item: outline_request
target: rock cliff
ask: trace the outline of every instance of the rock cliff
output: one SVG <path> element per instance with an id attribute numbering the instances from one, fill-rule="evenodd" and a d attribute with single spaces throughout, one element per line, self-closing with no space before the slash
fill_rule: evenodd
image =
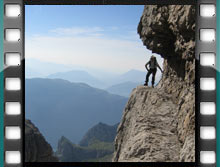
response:
<path id="1" fill-rule="evenodd" d="M 115 136 L 116 136 L 117 128 L 119 124 L 118 123 L 114 125 L 108 125 L 101 122 L 96 125 L 88 130 L 88 132 L 84 135 L 82 139 L 79 143 L 80 146 L 88 146 L 94 142 L 95 141 L 107 142 L 111 143 L 114 142 Z"/>
<path id="2" fill-rule="evenodd" d="M 53 151 L 51 147 L 39 131 L 30 120 L 25 120 L 25 162 L 57 162 L 58 160 L 57 158 L 53 156 Z"/>
<path id="3" fill-rule="evenodd" d="M 58 142 L 58 146 L 57 148 L 56 155 L 62 163 L 63 162 L 94 162 L 101 161 L 101 159 L 107 156 L 110 156 L 111 158 L 108 160 L 110 161 L 112 157 L 113 149 L 113 143 L 108 143 L 97 141 L 90 145 L 88 147 L 84 147 L 79 145 L 74 144 L 69 140 L 63 136 Z"/>
<path id="4" fill-rule="evenodd" d="M 195 6 L 185 5 L 169 5 L 165 6 L 157 5 L 146 5 L 138 27 L 138 32 L 143 43 L 146 47 L 154 53 L 160 54 L 164 59 L 163 67 L 164 71 L 160 82 L 154 89 L 148 87 L 140 86 L 134 89 L 124 111 L 117 133 L 115 141 L 115 149 L 113 161 L 126 161 L 171 162 L 195 162 L 195 13 Z"/>
<path id="5" fill-rule="evenodd" d="M 116 131 L 118 126 L 118 124 L 112 125 L 108 125 L 101 122 L 89 129 L 82 139 L 79 143 L 79 145 L 77 144 L 73 144 L 70 140 L 65 137 L 64 136 L 60 138 L 57 149 L 56 153 L 55 153 L 61 162 L 111 162 L 112 157 L 114 150 L 114 139 L 116 135 Z"/>

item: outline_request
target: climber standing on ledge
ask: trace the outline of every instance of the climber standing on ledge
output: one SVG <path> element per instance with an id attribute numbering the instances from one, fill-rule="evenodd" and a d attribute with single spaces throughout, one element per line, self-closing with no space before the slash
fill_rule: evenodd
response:
<path id="1" fill-rule="evenodd" d="M 157 67 L 159 68 L 161 72 L 163 72 L 161 68 L 157 62 L 156 57 L 152 55 L 150 59 L 146 64 L 145 66 L 148 72 L 146 76 L 146 80 L 144 85 L 147 86 L 148 86 L 148 83 L 149 77 L 151 74 L 152 72 L 152 86 L 154 89 L 155 76 L 157 71 Z M 149 64 L 149 69 L 148 67 Z"/>

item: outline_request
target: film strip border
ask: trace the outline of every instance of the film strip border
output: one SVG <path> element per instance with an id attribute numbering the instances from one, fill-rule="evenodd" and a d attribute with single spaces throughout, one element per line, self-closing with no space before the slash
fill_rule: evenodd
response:
<path id="1" fill-rule="evenodd" d="M 216 19 L 216 37 L 217 37 L 216 44 L 216 49 L 217 59 L 216 57 L 217 65 L 217 74 L 216 79 L 217 83 L 216 94 L 217 92 L 216 101 L 217 106 L 216 107 L 216 111 L 219 111 L 217 112 L 216 113 L 216 131 L 216 140 L 218 141 L 220 137 L 220 128 L 219 130 L 220 124 L 219 125 L 220 117 L 220 112 L 219 114 L 220 109 L 218 104 L 219 102 L 220 94 L 220 90 L 218 85 L 220 84 L 220 56 L 220 45 L 219 41 L 220 33 L 219 28 L 220 30 L 220 19 Z M 220 166 L 219 154 L 220 152 L 220 144 L 218 143 L 216 143 L 216 161 L 216 166 Z M 216 0 L 216 6 L 217 18 L 220 18 L 220 1 L 218 0 Z"/>
<path id="2" fill-rule="evenodd" d="M 4 40 L 3 44 L 4 56 L 4 79 L 3 83 L 4 93 L 2 97 L 4 100 L 4 124 L 3 128 L 4 134 L 4 152 L 3 159 L 5 167 L 15 166 L 23 166 L 22 162 L 24 162 L 23 151 L 23 147 L 24 141 L 21 136 L 24 132 L 24 119 L 22 111 L 24 111 L 24 91 L 24 73 L 24 22 L 24 9 L 23 0 L 4 0 L 4 11 L 3 15 L 4 19 Z M 201 112 L 197 113 L 197 135 L 196 144 L 199 145 L 196 155 L 198 162 L 197 162 L 199 166 L 215 166 L 216 154 L 215 155 L 216 143 L 216 139 L 201 139 L 201 134 L 200 132 L 201 128 L 212 128 L 216 129 L 216 112 L 208 115 Z M 216 55 L 216 45 L 215 41 L 207 42 L 202 42 L 200 32 L 208 30 L 216 30 L 216 15 L 209 17 L 205 17 L 201 16 L 201 5 L 212 5 L 216 6 L 216 0 L 200 0 L 197 4 L 197 17 L 196 56 L 197 60 L 201 60 L 201 56 L 209 54 L 210 55 Z M 213 67 L 201 65 L 201 61 L 197 61 L 197 70 L 196 75 L 198 87 L 196 91 L 198 98 L 195 105 L 198 106 L 198 112 L 208 103 L 210 107 L 214 105 L 214 111 L 216 104 L 216 94 L 215 90 L 201 90 L 201 81 L 206 81 L 206 79 L 213 79 L 215 86 L 216 84 L 216 71 Z M 207 155 L 214 157 L 214 161 L 210 163 L 204 163 L 202 159 L 206 159 Z M 10 8 L 17 6 L 18 12 L 14 14 L 10 13 Z M 10 133 L 13 129 L 17 131 L 18 135 L 14 139 Z M 15 62 L 10 60 L 10 57 L 17 57 Z M 17 37 L 17 39 L 12 39 L 11 34 L 13 34 L 13 37 Z M 14 159 L 12 164 L 9 159 Z M 1 76 L 3 73 L 1 70 Z M 10 83 L 16 83 L 15 85 Z"/>
<path id="3" fill-rule="evenodd" d="M 23 110 L 24 104 L 24 79 L 24 9 L 23 0 L 4 0 L 4 11 L 3 15 L 4 21 L 3 25 L 4 29 L 4 43 L 3 41 L 4 59 L 4 167 L 10 167 L 15 165 L 18 167 L 23 166 L 22 161 L 24 159 L 23 155 L 23 141 L 22 134 L 24 129 L 23 124 L 24 108 Z"/>
<path id="4" fill-rule="evenodd" d="M 198 145 L 196 155 L 198 162 L 198 166 L 216 166 L 216 120 L 216 0 L 200 0 L 197 6 L 197 12 L 196 27 L 197 25 L 196 34 L 196 58 L 197 62 L 196 81 L 197 86 L 196 91 L 196 101 L 195 103 L 198 108 L 196 115 L 197 115 L 197 126 L 196 132 L 197 134 L 196 145 Z M 206 7 L 207 8 L 213 9 L 213 14 L 212 12 L 206 16 L 202 14 L 202 10 Z M 211 135 L 202 135 L 206 132 Z M 210 59 L 208 63 L 206 58 Z M 209 34 L 208 38 L 205 34 Z M 207 84 L 209 86 L 204 86 Z"/>

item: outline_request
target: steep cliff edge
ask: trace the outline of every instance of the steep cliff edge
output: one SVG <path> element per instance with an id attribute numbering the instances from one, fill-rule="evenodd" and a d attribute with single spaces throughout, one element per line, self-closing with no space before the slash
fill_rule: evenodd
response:
<path id="1" fill-rule="evenodd" d="M 121 122 L 118 128 L 117 135 L 115 141 L 115 149 L 113 161 L 144 161 L 153 162 L 170 161 L 191 162 L 195 161 L 195 7 L 188 5 L 171 5 L 167 6 L 155 5 L 146 5 L 138 27 L 138 32 L 144 45 L 154 53 L 160 54 L 164 59 L 163 69 L 164 69 L 163 75 L 161 80 L 155 89 L 141 86 L 134 89 L 125 109 L 123 115 Z"/>
<path id="2" fill-rule="evenodd" d="M 39 131 L 30 120 L 25 120 L 25 162 L 57 162 L 58 160 L 57 158 L 53 156 L 53 151 L 51 147 Z"/>

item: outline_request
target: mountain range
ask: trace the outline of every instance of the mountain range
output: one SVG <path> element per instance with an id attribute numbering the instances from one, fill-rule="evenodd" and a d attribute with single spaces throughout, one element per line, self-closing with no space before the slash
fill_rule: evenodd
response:
<path id="1" fill-rule="evenodd" d="M 109 93 L 120 95 L 125 97 L 129 97 L 129 96 L 133 89 L 137 87 L 139 85 L 141 85 L 141 83 L 135 82 L 124 82 L 119 84 L 113 85 L 111 86 L 106 89 L 106 91 L 111 92 Z"/>
<path id="2" fill-rule="evenodd" d="M 62 79 L 67 80 L 71 82 L 85 83 L 93 87 L 100 88 L 104 88 L 105 86 L 105 84 L 87 72 L 86 71 L 78 70 L 71 70 L 73 71 L 63 72 L 55 73 L 48 76 L 47 77 L 47 78 L 56 79 Z"/>
<path id="3" fill-rule="evenodd" d="M 112 125 L 120 121 L 124 107 L 128 99 L 124 97 L 117 95 L 111 94 L 106 91 L 99 89 L 94 88 L 86 84 L 80 83 L 72 83 L 68 81 L 59 79 L 48 79 L 36 78 L 34 79 L 26 79 L 25 86 L 25 110 L 26 118 L 31 120 L 39 129 L 45 137 L 47 141 L 51 144 L 53 148 L 56 148 L 58 139 L 62 136 L 66 137 L 75 143 L 78 143 L 86 132 L 90 128 L 99 122 L 103 122 Z"/>
<path id="4" fill-rule="evenodd" d="M 119 83 L 128 82 L 142 82 L 142 84 L 145 80 L 146 74 L 146 72 L 141 71 L 133 69 L 130 70 L 122 74 L 115 78 L 115 82 L 121 82 Z"/>
<path id="5" fill-rule="evenodd" d="M 143 84 L 145 79 L 146 73 L 141 71 L 135 70 L 131 70 L 121 75 L 116 75 L 113 77 L 106 79 L 108 78 L 102 78 L 96 79 L 98 78 L 85 71 L 81 70 L 71 70 L 71 71 L 55 73 L 48 76 L 47 77 L 47 78 L 56 79 L 63 79 L 72 82 L 81 83 L 85 83 L 91 86 L 96 88 L 103 89 L 113 94 L 116 94 L 122 96 L 128 97 L 132 90 L 132 89 L 136 88 L 137 85 Z"/>
<path id="6" fill-rule="evenodd" d="M 115 74 L 115 75 L 108 78 L 107 74 L 106 73 L 106 77 L 100 78 L 91 74 L 92 73 L 85 71 L 87 70 L 72 70 L 63 72 L 59 72 L 48 75 L 47 78 L 54 78 L 67 80 L 71 82 L 80 82 L 85 83 L 91 86 L 94 86 L 98 88 L 110 87 L 110 86 L 128 82 L 137 83 L 137 82 L 142 83 L 145 81 L 146 73 L 146 72 L 141 71 L 133 69 L 121 74 Z"/>
<path id="7" fill-rule="evenodd" d="M 35 59 L 27 59 L 25 62 L 26 67 L 25 68 L 25 75 L 26 79 L 35 78 L 63 79 L 71 82 L 80 83 L 84 83 L 96 88 L 103 89 L 111 93 L 116 94 L 123 96 L 128 97 L 131 91 L 139 84 L 143 84 L 145 80 L 146 72 L 138 70 L 132 69 L 126 72 L 121 74 L 115 73 L 111 73 L 104 70 L 96 69 L 74 65 L 68 65 L 58 64 L 50 62 L 45 62 Z"/>
<path id="8" fill-rule="evenodd" d="M 137 86 L 141 84 L 141 82 L 145 76 L 146 74 L 140 71 L 134 70 L 130 70 L 122 75 L 118 76 L 113 79 L 112 83 L 116 83 L 115 85 L 111 85 L 111 86 L 105 89 L 107 91 L 113 94 L 116 94 L 122 96 L 129 97 L 130 93 L 131 93 L 132 89 L 136 88 Z M 47 78 L 56 79 L 62 79 L 67 80 L 71 82 L 81 83 L 85 83 L 93 87 L 104 89 L 108 84 L 105 83 L 99 80 L 87 72 L 85 71 L 77 70 L 73 70 L 71 71 L 65 72 L 61 72 L 49 75 Z M 131 82 L 131 80 L 134 80 L 134 82 Z M 117 83 L 121 81 L 123 82 L 121 83 Z"/>

